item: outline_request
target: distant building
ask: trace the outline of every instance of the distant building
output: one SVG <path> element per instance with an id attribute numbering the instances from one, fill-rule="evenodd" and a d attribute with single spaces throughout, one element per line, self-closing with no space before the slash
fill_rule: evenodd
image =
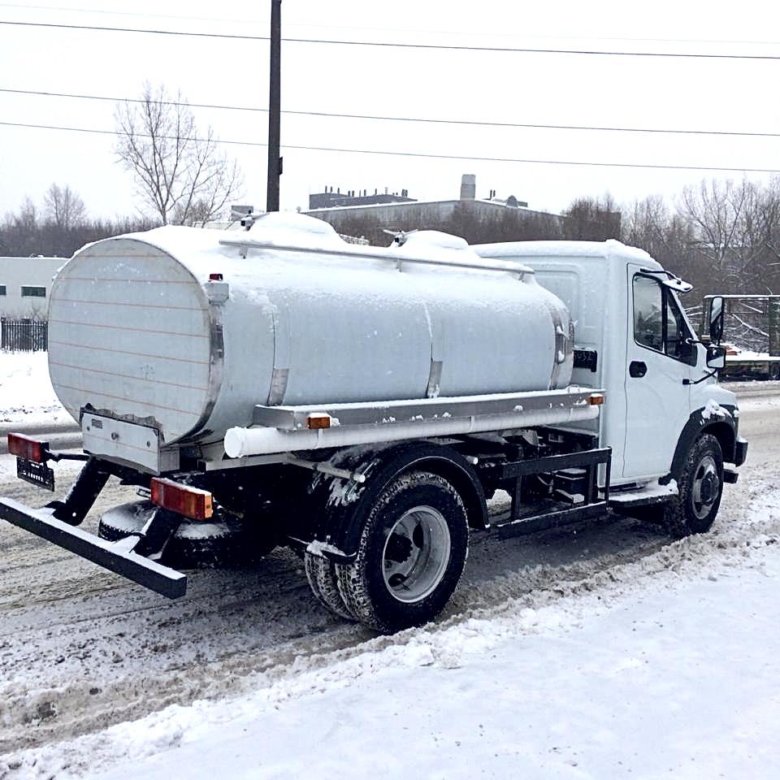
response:
<path id="1" fill-rule="evenodd" d="M 357 191 L 352 190 L 341 193 L 339 188 L 335 193 L 332 187 L 327 187 L 323 193 L 309 194 L 309 210 L 326 208 L 364 206 L 382 204 L 415 202 L 414 199 L 408 197 L 408 190 L 404 189 L 399 193 L 388 193 L 387 188 L 383 194 L 376 189 L 373 194 L 369 194 L 367 190 Z"/>
<path id="2" fill-rule="evenodd" d="M 310 209 L 306 214 L 330 223 L 338 231 L 357 217 L 369 215 L 387 229 L 406 229 L 410 226 L 434 229 L 451 219 L 456 211 L 480 219 L 502 216 L 508 213 L 530 217 L 536 215 L 551 219 L 558 224 L 563 225 L 563 217 L 527 209 L 528 204 L 511 195 L 505 199 L 497 198 L 495 190 L 491 190 L 488 197 L 483 199 L 476 198 L 476 176 L 466 173 L 462 178 L 459 199 L 432 201 L 419 201 L 408 198 L 407 190 L 402 190 L 401 196 L 391 195 L 368 195 L 349 193 L 345 195 L 331 191 L 315 196 L 310 196 Z"/>
<path id="3" fill-rule="evenodd" d="M 41 257 L 0 257 L 0 317 L 10 319 L 46 319 L 48 310 L 48 300 L 52 280 L 57 271 L 67 260 L 63 258 Z"/>

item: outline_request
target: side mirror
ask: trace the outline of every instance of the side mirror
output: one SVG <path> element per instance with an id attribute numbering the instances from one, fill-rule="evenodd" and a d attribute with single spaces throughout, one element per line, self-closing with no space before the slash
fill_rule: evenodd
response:
<path id="1" fill-rule="evenodd" d="M 709 319 L 709 331 L 710 341 L 714 344 L 718 344 L 723 337 L 725 312 L 724 307 L 724 298 L 720 296 L 716 296 L 710 300 Z"/>
<path id="2" fill-rule="evenodd" d="M 722 346 L 712 344 L 707 347 L 706 360 L 707 367 L 713 369 L 721 369 L 725 368 L 726 354 L 726 348 Z"/>

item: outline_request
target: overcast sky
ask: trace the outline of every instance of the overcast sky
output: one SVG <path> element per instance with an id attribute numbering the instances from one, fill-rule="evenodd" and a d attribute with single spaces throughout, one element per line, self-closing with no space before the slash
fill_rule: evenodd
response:
<path id="1" fill-rule="evenodd" d="M 367 46 L 288 41 L 283 44 L 282 109 L 289 111 L 519 124 L 776 133 L 779 137 L 671 134 L 506 127 L 472 124 L 427 123 L 285 114 L 281 123 L 285 166 L 281 195 L 282 209 L 307 208 L 309 194 L 330 186 L 343 190 L 406 190 L 417 199 L 457 198 L 462 173 L 477 174 L 477 196 L 513 194 L 533 208 L 557 211 L 577 196 L 610 193 L 620 202 L 658 193 L 669 197 L 706 177 L 740 179 L 748 168 L 780 171 L 780 31 L 780 10 L 772 2 L 660 0 L 650 3 L 566 0 L 535 3 L 504 0 L 458 3 L 447 0 L 395 0 L 391 3 L 350 0 L 283 0 L 283 34 L 286 38 L 484 47 L 495 51 Z M 191 103 L 268 108 L 268 41 L 55 28 L 0 24 L 0 109 L 0 214 L 17 209 L 26 195 L 38 204 L 53 181 L 79 192 L 92 216 L 130 215 L 138 209 L 131 176 L 116 163 L 112 135 L 13 127 L 2 122 L 113 131 L 113 102 L 20 94 L 7 91 L 55 92 L 115 98 L 138 97 L 145 80 L 186 96 Z M 44 0 L 0 4 L 0 21 L 149 29 L 248 36 L 268 36 L 271 0 L 231 3 L 212 0 Z M 220 139 L 261 145 L 224 145 L 239 161 L 245 178 L 244 202 L 265 205 L 267 113 L 193 108 L 200 126 L 211 125 Z M 680 58 L 496 51 L 502 48 L 739 55 L 747 58 Z M 573 165 L 560 162 L 606 163 L 733 168 L 737 172 Z M 449 156 L 457 159 L 307 150 L 295 146 Z M 769 173 L 753 172 L 748 178 L 766 182 Z"/>

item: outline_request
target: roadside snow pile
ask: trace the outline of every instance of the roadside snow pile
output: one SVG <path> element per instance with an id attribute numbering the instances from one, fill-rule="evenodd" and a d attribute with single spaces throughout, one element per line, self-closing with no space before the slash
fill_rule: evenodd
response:
<path id="1" fill-rule="evenodd" d="M 50 382 L 46 352 L 12 352 L 0 351 L 0 424 L 21 422 L 32 423 L 42 422 L 53 423 L 73 422 L 71 418 L 62 407 L 57 398 Z"/>
<path id="2" fill-rule="evenodd" d="M 776 548 L 758 556 L 738 574 L 714 572 L 705 579 L 685 581 L 670 589 L 657 583 L 646 593 L 635 592 L 606 608 L 595 595 L 584 595 L 571 604 L 520 610 L 498 622 L 473 621 L 437 636 L 348 661 L 327 676 L 315 673 L 239 701 L 167 710 L 145 722 L 120 726 L 112 735 L 130 755 L 104 778 L 209 778 L 215 776 L 297 778 L 304 767 L 315 767 L 319 776 L 344 778 L 473 777 L 478 766 L 481 776 L 504 778 L 707 777 L 774 777 L 780 753 L 774 730 L 780 708 L 779 688 L 766 683 L 778 675 L 777 608 L 773 585 L 780 575 L 780 557 Z M 763 638 L 746 646 L 745 631 Z"/>

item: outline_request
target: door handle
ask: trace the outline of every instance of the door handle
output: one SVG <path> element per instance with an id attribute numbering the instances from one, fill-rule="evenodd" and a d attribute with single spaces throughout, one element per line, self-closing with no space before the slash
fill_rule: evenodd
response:
<path id="1" fill-rule="evenodd" d="M 647 372 L 647 365 L 642 361 L 632 361 L 629 366 L 629 373 L 631 377 L 636 378 L 640 378 L 645 376 Z"/>

